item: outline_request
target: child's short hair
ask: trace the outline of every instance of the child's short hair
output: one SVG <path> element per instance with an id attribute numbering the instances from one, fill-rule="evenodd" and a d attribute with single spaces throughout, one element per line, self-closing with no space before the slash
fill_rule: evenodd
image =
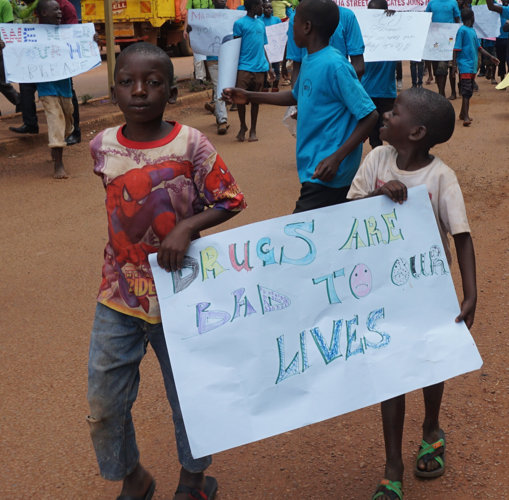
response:
<path id="1" fill-rule="evenodd" d="M 170 57 L 159 47 L 153 44 L 143 42 L 133 43 L 123 50 L 120 53 L 116 61 L 114 73 L 115 79 L 119 68 L 129 56 L 130 54 L 139 53 L 154 57 L 159 59 L 164 63 L 168 80 L 169 87 L 173 86 L 174 72 L 174 68 Z"/>
<path id="2" fill-rule="evenodd" d="M 246 11 L 249 11 L 258 4 L 261 3 L 263 3 L 263 0 L 245 0 L 244 3 L 244 4 Z"/>
<path id="3" fill-rule="evenodd" d="M 404 92 L 406 99 L 406 104 L 414 119 L 416 124 L 425 126 L 427 131 L 426 136 L 428 142 L 428 146 L 431 148 L 438 144 L 447 142 L 451 137 L 454 131 L 455 125 L 455 111 L 450 101 L 443 96 L 435 92 L 426 89 L 413 87 Z"/>
<path id="4" fill-rule="evenodd" d="M 461 10 L 461 19 L 463 23 L 464 23 L 473 19 L 474 17 L 474 13 L 472 9 L 468 8 L 465 8 Z"/>
<path id="5" fill-rule="evenodd" d="M 50 0 L 39 0 L 39 1 L 35 9 L 36 12 L 40 15 L 41 15 L 43 11 L 47 9 L 47 5 Z M 32 1 L 31 3 L 33 3 Z"/>
<path id="6" fill-rule="evenodd" d="M 305 23 L 309 21 L 318 34 L 325 40 L 329 40 L 332 36 L 337 28 L 339 23 L 339 9 L 333 0 L 302 0 L 297 8 L 296 13 Z"/>
<path id="7" fill-rule="evenodd" d="M 371 0 L 368 5 L 368 8 L 373 9 L 382 9 L 386 10 L 388 9 L 388 5 L 387 0 Z"/>

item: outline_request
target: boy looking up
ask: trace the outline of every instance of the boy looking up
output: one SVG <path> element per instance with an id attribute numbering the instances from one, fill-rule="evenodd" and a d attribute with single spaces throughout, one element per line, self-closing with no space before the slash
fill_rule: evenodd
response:
<path id="1" fill-rule="evenodd" d="M 247 15 L 236 21 L 233 27 L 233 34 L 234 38 L 242 37 L 236 86 L 247 91 L 262 92 L 266 74 L 269 70 L 271 82 L 274 78 L 274 72 L 270 67 L 268 58 L 264 47 L 268 42 L 264 23 L 259 19 L 255 19 L 255 16 L 260 17 L 263 11 L 262 0 L 246 0 L 244 4 L 247 11 Z M 259 108 L 259 104 L 251 104 L 251 127 L 249 133 L 249 142 L 259 141 L 256 135 L 256 127 Z M 243 142 L 248 129 L 245 121 L 246 109 L 245 104 L 238 104 L 238 111 L 241 127 L 237 137 L 238 141 Z"/>
<path id="2" fill-rule="evenodd" d="M 302 188 L 294 213 L 337 204 L 345 202 L 349 187 L 360 163 L 363 142 L 373 127 L 378 117 L 375 107 L 360 83 L 351 64 L 341 53 L 328 44 L 339 23 L 339 10 L 333 0 L 303 0 L 296 9 L 293 34 L 297 47 L 308 50 L 303 60 L 300 74 L 293 91 L 274 93 L 259 93 L 247 92 L 241 89 L 225 89 L 223 97 L 238 104 L 261 103 L 288 106 L 299 104 L 299 116 L 297 124 L 297 167 Z"/>
<path id="3" fill-rule="evenodd" d="M 378 119 L 369 135 L 369 144 L 373 149 L 384 144 L 380 139 L 380 127 L 382 126 L 383 114 L 388 111 L 392 110 L 397 93 L 395 76 L 397 61 L 389 61 L 387 62 L 371 62 L 365 63 L 365 72 L 361 80 L 362 85 L 375 105 L 378 113 Z M 395 11 L 388 11 L 388 7 L 387 0 L 371 0 L 368 5 L 368 9 L 382 9 L 387 11 L 388 15 L 392 15 Z"/>
<path id="4" fill-rule="evenodd" d="M 146 351 L 146 342 L 150 342 L 160 363 L 168 399 L 172 408 L 178 454 L 181 465 L 180 479 L 174 500 L 212 500 L 217 490 L 217 480 L 204 475 L 212 457 L 192 458 L 176 390 L 162 326 L 158 300 L 147 255 L 156 252 L 158 264 L 168 272 L 180 270 L 190 241 L 199 237 L 199 232 L 227 221 L 246 206 L 244 198 L 230 172 L 210 142 L 199 131 L 175 122 L 164 122 L 163 117 L 166 103 L 175 104 L 178 89 L 173 86 L 173 65 L 163 50 L 149 43 L 136 43 L 123 50 L 117 58 L 112 100 L 125 115 L 125 125 L 104 130 L 91 141 L 90 146 L 94 162 L 94 172 L 101 177 L 105 188 L 109 240 L 106 246 L 102 279 L 90 342 L 88 399 L 91 412 L 87 418 L 101 474 L 106 480 L 123 481 L 120 500 L 152 499 L 156 484 L 150 473 L 141 466 L 131 412 L 137 394 L 140 377 L 139 366 Z"/>
<path id="5" fill-rule="evenodd" d="M 431 0 L 426 7 L 426 12 L 432 12 L 432 22 L 443 23 L 460 23 L 460 11 L 456 0 Z M 445 89 L 448 71 L 451 89 L 450 101 L 456 99 L 455 78 L 455 69 L 452 61 L 432 61 L 433 71 L 435 75 L 439 93 L 445 97 Z"/>
<path id="6" fill-rule="evenodd" d="M 363 56 L 365 48 L 361 30 L 355 15 L 351 9 L 338 6 L 340 19 L 338 26 L 329 42 L 331 46 L 340 51 L 347 59 L 350 58 L 351 63 L 360 81 L 365 71 L 365 65 Z M 302 61 L 306 53 L 305 49 L 296 46 L 293 35 L 294 29 L 294 16 L 289 21 L 287 48 L 286 53 L 286 59 L 293 61 L 293 66 L 291 82 L 293 87 L 298 77 Z"/>
<path id="7" fill-rule="evenodd" d="M 350 200 L 383 195 L 387 196 L 397 203 L 404 203 L 407 199 L 407 188 L 426 184 L 449 266 L 452 262 L 448 234 L 453 236 L 462 279 L 464 296 L 456 322 L 464 321 L 469 329 L 473 324 L 477 300 L 475 255 L 462 194 L 455 173 L 438 158 L 430 154 L 430 149 L 436 145 L 447 142 L 453 134 L 455 123 L 455 114 L 452 104 L 442 95 L 420 88 L 412 88 L 398 95 L 392 111 L 385 113 L 379 136 L 391 145 L 378 147 L 367 155 L 354 180 L 348 196 Z M 402 485 L 403 475 L 402 442 L 405 413 L 405 394 L 381 403 L 386 456 L 385 474 L 374 495 L 372 500 L 403 500 Z M 418 477 L 433 478 L 441 476 L 445 471 L 445 434 L 439 424 L 439 415 L 444 387 L 443 382 L 423 389 L 425 409 L 422 443 L 415 462 L 414 472 Z"/>
<path id="8" fill-rule="evenodd" d="M 499 64 L 499 60 L 490 54 L 480 46 L 480 42 L 473 27 L 475 18 L 473 10 L 466 8 L 461 11 L 461 15 L 463 24 L 458 30 L 454 47 L 453 59 L 454 65 L 458 67 L 460 78 L 462 101 L 462 106 L 459 117 L 463 122 L 463 126 L 469 126 L 473 120 L 469 117 L 469 101 L 473 94 L 473 86 L 478 68 L 478 51 L 492 61 L 495 66 Z"/>

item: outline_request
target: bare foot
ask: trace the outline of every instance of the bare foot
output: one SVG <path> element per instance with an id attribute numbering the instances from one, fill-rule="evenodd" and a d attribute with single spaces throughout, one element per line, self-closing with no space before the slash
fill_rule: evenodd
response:
<path id="1" fill-rule="evenodd" d="M 121 493 L 121 495 L 137 498 L 143 498 L 151 486 L 153 479 L 150 473 L 143 468 L 139 462 L 133 472 L 124 478 Z"/>
<path id="2" fill-rule="evenodd" d="M 491 79 L 491 84 L 496 85 L 497 85 L 498 82 L 497 82 L 495 78 Z"/>
<path id="3" fill-rule="evenodd" d="M 448 99 L 449 100 L 456 100 L 457 96 L 455 92 L 454 91 Z"/>
<path id="4" fill-rule="evenodd" d="M 468 117 L 467 117 L 464 119 L 463 126 L 467 127 L 470 126 L 473 120 L 474 119 L 472 119 Z"/>
<path id="5" fill-rule="evenodd" d="M 425 84 L 426 82 L 426 85 L 430 85 L 433 81 L 434 80 L 433 76 L 428 76 L 430 77 L 426 80 Z"/>
<path id="6" fill-rule="evenodd" d="M 179 484 L 191 487 L 200 491 L 203 492 L 205 488 L 205 473 L 191 473 L 187 471 L 183 468 L 181 468 Z M 178 493 L 174 496 L 174 500 L 189 500 L 189 494 L 181 492 L 182 493 Z"/>
<path id="7" fill-rule="evenodd" d="M 239 142 L 244 142 L 245 138 L 245 135 L 247 131 L 247 128 L 241 127 L 239 132 L 236 138 Z"/>
<path id="8" fill-rule="evenodd" d="M 68 177 L 67 173 L 65 172 L 64 167 L 62 163 L 58 165 L 55 163 L 54 175 L 54 179 L 67 179 Z"/>
<path id="9" fill-rule="evenodd" d="M 248 142 L 257 142 L 258 140 L 257 136 L 255 131 L 250 131 Z"/>

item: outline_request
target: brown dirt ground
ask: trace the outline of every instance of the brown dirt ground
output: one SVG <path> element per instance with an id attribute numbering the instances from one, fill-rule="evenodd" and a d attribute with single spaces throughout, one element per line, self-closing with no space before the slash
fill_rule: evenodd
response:
<path id="1" fill-rule="evenodd" d="M 113 499 L 120 486 L 100 479 L 87 429 L 86 373 L 89 335 L 101 273 L 102 251 L 107 238 L 103 187 L 93 172 L 86 142 L 65 151 L 65 164 L 71 176 L 68 181 L 53 181 L 48 150 L 42 146 L 0 161 L 0 185 L 2 284 L 0 295 L 3 305 L 0 334 L 0 498 L 5 499 Z M 509 297 L 507 290 L 509 240 L 507 230 L 509 179 L 506 162 L 509 157 L 509 92 L 498 91 L 482 78 L 479 93 L 472 98 L 471 113 L 475 120 L 471 128 L 458 127 L 452 140 L 433 151 L 457 172 L 467 205 L 478 261 L 479 299 L 476 321 L 472 331 L 484 361 L 483 369 L 447 382 L 441 421 L 448 437 L 447 475 L 427 482 L 413 478 L 412 470 L 423 414 L 422 398 L 419 391 L 408 396 L 404 441 L 406 499 L 506 499 L 509 468 L 507 461 L 509 438 L 507 430 L 509 383 L 507 320 Z M 210 470 L 220 482 L 219 499 L 370 499 L 377 482 L 382 478 L 384 457 L 379 407 L 375 406 L 217 455 Z M 226 225 L 224 229 L 290 213 L 300 192 L 294 162 L 294 140 L 281 125 L 283 110 L 264 106 L 260 110 L 259 144 L 236 143 L 238 117 L 231 115 L 232 129 L 225 137 L 216 136 L 213 118 L 199 106 L 177 109 L 173 117 L 208 134 L 233 172 L 248 198 L 249 209 Z M 172 499 L 179 470 L 169 407 L 155 356 L 150 349 L 141 369 L 142 379 L 134 416 L 143 462 L 159 481 L 155 499 Z M 453 279 L 459 283 L 456 266 Z"/>

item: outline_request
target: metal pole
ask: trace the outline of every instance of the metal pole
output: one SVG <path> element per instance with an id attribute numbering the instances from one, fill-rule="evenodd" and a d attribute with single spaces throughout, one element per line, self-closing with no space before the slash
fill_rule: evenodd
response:
<path id="1" fill-rule="evenodd" d="M 107 56 L 108 91 L 111 99 L 111 87 L 114 83 L 115 52 L 114 36 L 113 19 L 112 4 L 112 0 L 104 0 L 105 29 Z"/>

